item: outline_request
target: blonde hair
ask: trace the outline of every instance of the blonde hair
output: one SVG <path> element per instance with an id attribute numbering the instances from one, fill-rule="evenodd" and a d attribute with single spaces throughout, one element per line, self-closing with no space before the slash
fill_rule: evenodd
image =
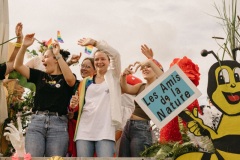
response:
<path id="1" fill-rule="evenodd" d="M 94 58 L 95 60 L 95 55 L 97 52 L 101 52 L 105 54 L 106 54 L 106 57 L 107 55 L 109 62 L 110 60 L 109 53 L 105 51 L 101 50 L 96 50 L 94 53 Z"/>

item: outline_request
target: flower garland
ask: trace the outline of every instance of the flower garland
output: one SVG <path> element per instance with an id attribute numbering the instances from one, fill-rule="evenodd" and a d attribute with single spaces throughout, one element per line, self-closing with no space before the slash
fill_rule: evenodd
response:
<path id="1" fill-rule="evenodd" d="M 193 63 L 191 59 L 190 59 L 185 56 L 181 59 L 179 58 L 175 58 L 171 64 L 170 63 L 170 67 L 171 67 L 176 64 L 177 64 L 188 77 L 196 86 L 198 86 L 200 78 L 199 68 L 197 64 Z"/>
<path id="2" fill-rule="evenodd" d="M 177 64 L 188 77 L 197 87 L 200 79 L 199 66 L 192 62 L 193 61 L 185 56 L 182 58 L 175 58 L 171 64 L 170 63 L 170 67 L 171 67 L 176 64 Z M 161 143 L 172 142 L 178 142 L 182 143 L 182 136 L 180 132 L 178 117 L 176 117 L 172 120 L 160 130 L 160 141 Z M 187 109 L 191 111 L 196 107 L 198 108 L 198 111 L 201 115 L 202 113 L 197 100 L 194 101 L 194 102 L 187 107 Z M 183 123 L 185 123 L 184 121 Z"/>

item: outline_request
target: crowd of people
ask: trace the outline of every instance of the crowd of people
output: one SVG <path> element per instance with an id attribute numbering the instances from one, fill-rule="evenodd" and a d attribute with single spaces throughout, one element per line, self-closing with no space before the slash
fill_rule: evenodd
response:
<path id="1" fill-rule="evenodd" d="M 78 81 L 68 65 L 73 64 L 66 61 L 71 53 L 62 49 L 57 41 L 53 42 L 50 47 L 46 46 L 41 59 L 38 58 L 24 64 L 24 56 L 27 50 L 35 41 L 34 33 L 23 36 L 22 29 L 22 23 L 17 23 L 16 30 L 17 39 L 15 48 L 8 62 L 0 65 L 0 76 L 1 80 L 14 69 L 22 75 L 27 78 L 28 82 L 34 83 L 36 87 L 31 119 L 26 132 L 25 143 L 26 152 L 31 154 L 34 157 L 68 156 L 79 157 L 112 157 L 116 156 L 123 157 L 139 157 L 142 151 L 147 147 L 152 146 L 152 138 L 150 120 L 148 116 L 133 99 L 164 73 L 160 63 L 154 59 L 152 50 L 146 45 L 141 45 L 141 51 L 146 56 L 146 60 L 138 64 L 145 82 L 134 76 L 134 72 L 131 67 L 127 67 L 124 71 L 121 71 L 121 54 L 104 41 L 100 41 L 90 38 L 83 38 L 78 41 L 78 45 L 85 47 L 91 45 L 97 49 L 93 55 L 93 58 L 88 57 L 83 60 L 80 66 L 80 72 L 82 79 Z M 80 59 L 81 55 L 72 56 L 71 62 L 75 63 Z"/>

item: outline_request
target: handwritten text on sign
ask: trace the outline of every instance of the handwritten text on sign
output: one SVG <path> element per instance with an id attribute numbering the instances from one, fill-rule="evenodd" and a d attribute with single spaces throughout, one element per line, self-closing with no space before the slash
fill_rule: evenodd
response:
<path id="1" fill-rule="evenodd" d="M 159 128 L 163 127 L 166 124 L 176 116 L 197 98 L 201 95 L 200 91 L 196 87 L 189 79 L 181 69 L 176 65 L 175 65 L 161 76 L 153 83 L 140 94 L 135 98 L 137 102 Z"/>

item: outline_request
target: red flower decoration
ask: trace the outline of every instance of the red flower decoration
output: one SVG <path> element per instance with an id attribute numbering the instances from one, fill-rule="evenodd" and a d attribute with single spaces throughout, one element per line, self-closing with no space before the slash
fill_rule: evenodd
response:
<path id="1" fill-rule="evenodd" d="M 198 86 L 200 78 L 199 68 L 198 65 L 194 64 L 191 59 L 188 59 L 185 55 L 182 59 L 178 58 L 175 58 L 171 64 L 170 65 L 171 68 L 174 64 L 177 64 L 188 77 L 196 86 Z"/>
<path id="2" fill-rule="evenodd" d="M 160 130 L 160 142 L 163 143 L 174 142 L 178 142 L 182 143 L 182 136 L 180 132 L 179 122 L 178 121 L 178 117 L 176 117 L 173 119 Z"/>
<path id="3" fill-rule="evenodd" d="M 190 104 L 187 108 L 188 108 L 188 110 L 192 112 L 193 109 L 196 108 L 197 108 L 199 113 L 202 115 L 202 110 L 201 110 L 199 105 L 198 100 L 196 100 Z"/>
<path id="4" fill-rule="evenodd" d="M 188 77 L 196 86 L 198 86 L 200 78 L 199 68 L 198 65 L 194 64 L 191 59 L 189 59 L 185 56 L 181 59 L 176 57 L 170 65 L 170 67 L 171 67 L 176 64 L 177 64 Z M 178 119 L 176 116 L 173 120 L 172 120 L 160 130 L 160 142 L 182 142 L 182 137 L 180 131 Z M 197 107 L 200 114 L 202 114 L 202 112 L 200 108 L 197 100 L 196 100 L 188 106 L 188 110 L 192 111 L 194 107 Z M 183 125 L 187 123 L 183 121 Z"/>

